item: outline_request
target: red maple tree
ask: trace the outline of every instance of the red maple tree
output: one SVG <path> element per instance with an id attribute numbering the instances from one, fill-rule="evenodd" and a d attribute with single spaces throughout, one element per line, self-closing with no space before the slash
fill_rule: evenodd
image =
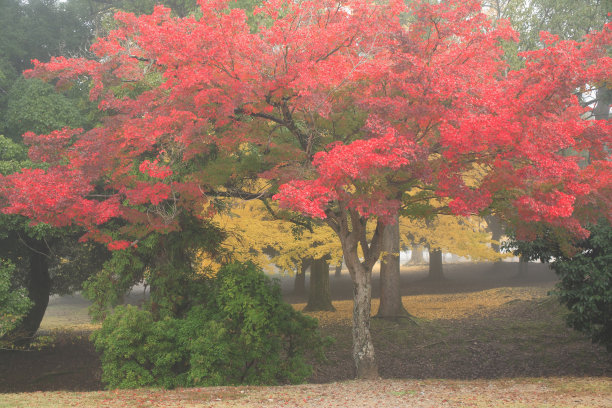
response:
<path id="1" fill-rule="evenodd" d="M 26 73 L 62 83 L 88 77 L 92 82 L 91 96 L 105 113 L 102 126 L 87 131 L 66 129 L 47 135 L 24 135 L 32 158 L 46 163 L 44 169 L 28 169 L 0 180 L 1 190 L 9 204 L 2 210 L 59 226 L 78 224 L 89 229 L 87 237 L 107 242 L 112 249 L 124 249 L 149 232 L 178 229 L 177 214 L 183 211 L 200 216 L 209 194 L 230 194 L 239 181 L 256 174 L 230 174 L 220 181 L 213 172 L 214 162 L 235 163 L 245 147 L 259 160 L 259 175 L 283 183 L 276 197 L 283 206 L 326 221 L 338 234 L 354 285 L 353 354 L 360 379 L 379 375 L 369 331 L 372 268 L 379 257 L 383 229 L 400 211 L 417 216 L 434 200 L 449 212 L 466 216 L 492 208 L 510 219 L 549 223 L 583 233 L 575 207 L 595 208 L 609 216 L 611 167 L 604 149 L 610 144 L 612 131 L 608 122 L 587 120 L 575 92 L 579 89 L 610 80 L 611 60 L 606 53 L 612 39 L 611 25 L 579 42 L 562 42 L 545 35 L 545 49 L 524 54 L 525 69 L 508 73 L 500 42 L 514 40 L 516 35 L 504 22 L 493 26 L 474 0 L 454 0 L 441 3 L 391 1 L 385 4 L 364 0 L 267 1 L 255 12 L 265 14 L 267 23 L 252 34 L 242 10 L 228 10 L 226 1 L 201 1 L 202 17 L 174 18 L 161 6 L 148 17 L 117 13 L 118 28 L 92 46 L 97 60 L 55 58 Z M 119 218 L 126 224 L 118 232 L 105 229 L 107 221 Z M 374 236 L 366 236 L 369 221 L 376 223 Z M 575 152 L 589 152 L 588 161 Z"/>

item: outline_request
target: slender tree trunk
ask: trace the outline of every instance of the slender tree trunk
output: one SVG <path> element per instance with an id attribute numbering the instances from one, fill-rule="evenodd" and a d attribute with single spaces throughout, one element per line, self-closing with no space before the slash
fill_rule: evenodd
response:
<path id="1" fill-rule="evenodd" d="M 402 304 L 400 274 L 399 241 L 399 219 L 397 218 L 395 224 L 386 226 L 383 234 L 382 243 L 382 257 L 380 269 L 380 302 L 378 311 L 376 316 L 382 318 L 389 318 L 407 316 L 409 315 Z"/>
<path id="2" fill-rule="evenodd" d="M 355 266 L 353 271 L 353 325 L 352 329 L 353 345 L 353 356 L 356 366 L 356 376 L 360 379 L 374 379 L 378 378 L 378 368 L 370 331 L 371 301 L 371 277 L 372 271 L 364 267 L 356 258 Z"/>
<path id="3" fill-rule="evenodd" d="M 326 258 L 320 258 L 312 261 L 310 268 L 310 279 L 308 303 L 304 309 L 306 311 L 335 311 L 331 301 L 331 295 L 329 273 L 329 265 Z"/>
<path id="4" fill-rule="evenodd" d="M 9 339 L 16 339 L 15 344 L 22 345 L 26 345 L 30 343 L 33 337 L 39 328 L 46 311 L 48 305 L 51 288 L 51 281 L 49 273 L 48 258 L 48 249 L 44 242 L 32 240 L 27 243 L 31 251 L 29 257 L 29 272 L 27 288 L 28 290 L 28 296 L 33 303 L 32 307 L 16 328 L 10 333 L 5 336 Z"/>
<path id="5" fill-rule="evenodd" d="M 303 296 L 306 294 L 305 283 L 305 279 L 306 271 L 310 264 L 310 259 L 302 259 L 300 269 L 296 274 L 294 282 L 294 287 L 293 294 L 296 295 Z"/>
<path id="6" fill-rule="evenodd" d="M 431 250 L 433 249 L 429 248 L 429 274 L 427 279 L 433 281 L 441 281 L 445 279 L 443 272 L 442 251 L 439 249 Z"/>

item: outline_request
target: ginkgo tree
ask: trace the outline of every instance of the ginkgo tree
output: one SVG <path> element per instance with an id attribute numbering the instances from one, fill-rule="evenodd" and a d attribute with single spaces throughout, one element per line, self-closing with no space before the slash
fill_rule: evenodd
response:
<path id="1" fill-rule="evenodd" d="M 235 199 L 226 204 L 226 210 L 215 214 L 212 219 L 227 236 L 222 245 L 226 252 L 231 252 L 234 258 L 242 262 L 250 261 L 269 272 L 281 271 L 291 273 L 299 268 L 303 258 L 313 258 L 318 259 L 328 256 L 332 262 L 339 262 L 342 255 L 342 251 L 336 236 L 328 226 L 324 224 L 319 225 L 299 226 L 284 218 L 277 209 L 273 209 L 274 203 L 266 203 L 270 210 L 258 200 L 244 201 Z"/>
<path id="2" fill-rule="evenodd" d="M 248 201 L 233 199 L 225 204 L 226 210 L 213 215 L 212 221 L 224 232 L 226 237 L 223 241 L 218 255 L 229 254 L 231 258 L 243 262 L 250 261 L 271 273 L 300 273 L 304 270 L 310 268 L 310 287 L 307 306 L 303 309 L 309 311 L 320 310 L 334 310 L 331 300 L 329 277 L 329 264 L 341 262 L 342 250 L 335 234 L 326 224 L 311 222 L 299 225 L 291 221 L 291 216 L 279 210 L 274 202 L 255 200 Z M 223 261 L 203 253 L 199 261 L 202 266 L 214 274 Z"/>
<path id="3" fill-rule="evenodd" d="M 252 31 L 243 10 L 229 8 L 226 0 L 200 0 L 201 17 L 172 18 L 169 10 L 158 6 L 150 17 L 117 13 L 118 28 L 93 44 L 96 60 L 55 58 L 48 63 L 36 63 L 31 75 L 55 82 L 61 88 L 71 81 L 91 80 L 91 97 L 106 116 L 101 126 L 89 131 L 66 129 L 46 135 L 26 134 L 31 158 L 47 165 L 1 179 L 1 193 L 8 203 L 3 212 L 21 214 L 57 226 L 77 224 L 89 230 L 85 238 L 104 242 L 113 250 L 132 251 L 147 234 L 175 233 L 182 227 L 181 220 L 205 219 L 214 208 L 213 195 L 269 196 L 271 191 L 247 194 L 238 187 L 261 176 L 281 186 L 276 197 L 282 206 L 325 221 L 337 235 L 354 285 L 353 354 L 358 378 L 376 378 L 378 371 L 369 329 L 372 267 L 379 257 L 383 232 L 400 212 L 429 218 L 431 199 L 445 199 L 445 213 L 466 216 L 493 208 L 510 221 L 547 222 L 586 234 L 575 210 L 579 203 L 590 208 L 606 201 L 599 188 L 609 184 L 611 168 L 603 148 L 611 140 L 609 123 L 582 120 L 583 109 L 574 94 L 576 89 L 609 80 L 612 64 L 606 54 L 612 35 L 609 26 L 579 42 L 560 42 L 551 36 L 543 36 L 546 48 L 524 54 L 525 68 L 508 73 L 500 42 L 516 40 L 516 33 L 502 21 L 493 26 L 474 0 L 452 0 L 433 5 L 426 2 L 351 0 L 267 1 L 254 11 L 264 23 Z M 589 164 L 578 166 L 581 157 L 567 154 L 568 148 L 591 151 Z M 470 173 L 482 168 L 484 176 L 474 185 Z M 405 194 L 416 187 L 421 194 Z M 247 145 L 250 155 L 241 153 Z"/>

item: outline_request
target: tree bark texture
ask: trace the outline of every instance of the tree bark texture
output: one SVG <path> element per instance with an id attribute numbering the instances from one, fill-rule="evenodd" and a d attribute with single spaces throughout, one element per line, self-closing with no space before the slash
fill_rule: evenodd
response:
<path id="1" fill-rule="evenodd" d="M 385 227 L 382 239 L 382 257 L 380 267 L 380 303 L 376 317 L 388 318 L 408 316 L 408 312 L 405 309 L 402 303 L 401 292 L 400 271 L 399 242 L 400 237 L 399 224 L 399 219 L 396 217 L 396 223 Z"/>
<path id="2" fill-rule="evenodd" d="M 354 299 L 353 312 L 353 326 L 352 330 L 353 344 L 353 356 L 356 366 L 356 374 L 358 379 L 374 379 L 378 378 L 378 368 L 370 331 L 371 299 L 371 270 L 368 272 L 366 268 L 359 264 L 355 269 L 355 277 L 353 281 L 353 295 Z"/>
<path id="3" fill-rule="evenodd" d="M 307 304 L 304 310 L 307 311 L 335 311 L 333 304 L 332 306 L 331 295 L 329 273 L 329 265 L 326 258 L 321 258 L 319 259 L 314 259 L 310 265 L 310 274 L 309 295 Z"/>
<path id="4" fill-rule="evenodd" d="M 429 271 L 428 280 L 436 281 L 440 281 L 445 279 L 443 272 L 442 250 L 438 249 L 433 250 L 429 247 Z"/>

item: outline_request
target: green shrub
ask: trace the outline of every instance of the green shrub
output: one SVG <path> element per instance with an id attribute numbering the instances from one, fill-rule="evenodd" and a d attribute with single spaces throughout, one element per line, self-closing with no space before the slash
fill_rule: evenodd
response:
<path id="1" fill-rule="evenodd" d="M 97 350 L 102 352 L 101 358 L 103 371 L 102 380 L 111 388 L 135 388 L 147 386 L 159 386 L 169 388 L 181 385 L 182 373 L 184 365 L 185 352 L 178 347 L 176 341 L 176 333 L 179 321 L 170 319 L 154 322 L 151 312 L 130 305 L 117 307 L 114 313 L 107 317 L 103 323 L 102 328 L 94 333 L 92 337 Z"/>
<path id="2" fill-rule="evenodd" d="M 119 307 L 103 323 L 102 328 L 92 336 L 97 349 L 102 352 L 103 380 L 111 388 L 130 388 L 148 386 L 172 387 L 198 385 L 295 383 L 303 381 L 312 374 L 305 355 L 312 354 L 321 357 L 324 343 L 318 332 L 316 320 L 303 315 L 282 301 L 280 288 L 252 264 L 232 264 L 221 269 L 216 278 L 202 283 L 203 303 L 189 310 L 184 317 L 165 318 L 156 322 L 151 312 L 133 307 Z"/>
<path id="3" fill-rule="evenodd" d="M 12 263 L 0 260 L 0 342 L 5 343 L 10 343 L 10 339 L 4 337 L 15 328 L 28 311 L 32 305 L 31 301 L 27 296 L 27 291 L 24 289 L 13 289 L 11 283 L 11 276 L 13 275 L 15 267 Z"/>
<path id="4" fill-rule="evenodd" d="M 606 347 L 607 351 L 612 352 L 612 226 L 606 221 L 601 221 L 600 224 L 589 226 L 590 237 L 580 244 L 582 251 L 570 258 L 561 256 L 551 263 L 551 267 L 558 275 L 560 280 L 557 286 L 556 292 L 561 302 L 567 306 L 570 312 L 567 318 L 568 325 L 573 328 L 589 335 L 593 342 L 601 344 Z"/>
<path id="5" fill-rule="evenodd" d="M 601 219 L 598 223 L 586 225 L 591 234 L 587 239 L 577 242 L 569 241 L 567 234 L 550 228 L 543 230 L 538 239 L 531 241 L 519 241 L 513 238 L 506 247 L 529 260 L 539 259 L 544 262 L 549 262 L 551 267 L 560 278 L 554 293 L 568 309 L 567 322 L 569 326 L 590 336 L 593 342 L 603 345 L 612 353 L 612 227 L 607 219 Z"/>

